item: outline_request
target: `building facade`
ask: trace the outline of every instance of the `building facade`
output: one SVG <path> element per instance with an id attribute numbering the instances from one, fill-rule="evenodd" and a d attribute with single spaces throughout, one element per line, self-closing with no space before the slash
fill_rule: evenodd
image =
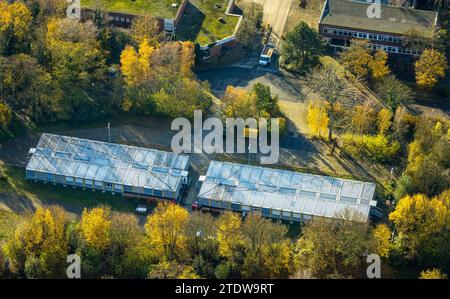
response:
<path id="1" fill-rule="evenodd" d="M 389 5 L 368 3 L 358 1 L 342 0 L 326 0 L 321 15 L 319 22 L 319 33 L 322 38 L 328 45 L 337 49 L 341 49 L 349 47 L 352 39 L 368 40 L 371 49 L 376 50 L 380 49 L 390 54 L 408 55 L 417 56 L 422 52 L 408 41 L 408 34 L 414 31 L 426 37 L 430 37 L 438 25 L 438 12 L 427 11 Z M 372 5 L 378 5 L 378 12 Z"/>

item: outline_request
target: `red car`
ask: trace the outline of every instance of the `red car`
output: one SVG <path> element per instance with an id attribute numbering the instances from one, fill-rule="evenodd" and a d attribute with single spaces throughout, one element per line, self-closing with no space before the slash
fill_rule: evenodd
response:
<path id="1" fill-rule="evenodd" d="M 191 207 L 193 211 L 194 209 L 194 211 L 197 210 L 201 210 L 201 207 L 199 203 L 197 202 L 199 201 L 197 201 L 193 203 Z"/>

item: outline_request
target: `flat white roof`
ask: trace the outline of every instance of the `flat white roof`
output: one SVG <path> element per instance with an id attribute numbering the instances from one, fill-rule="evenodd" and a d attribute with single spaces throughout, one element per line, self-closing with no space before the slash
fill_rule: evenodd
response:
<path id="1" fill-rule="evenodd" d="M 200 190 L 198 197 L 202 199 L 209 199 L 217 201 L 225 201 L 260 208 L 268 208 L 281 211 L 291 211 L 296 213 L 333 218 L 340 218 L 344 212 L 355 212 L 363 216 L 366 221 L 369 214 L 370 207 L 377 205 L 373 199 L 376 185 L 372 183 L 290 171 L 225 162 L 211 161 Z"/>
<path id="2" fill-rule="evenodd" d="M 188 166 L 189 157 L 185 155 L 179 155 L 174 153 L 138 147 L 77 138 L 73 137 L 55 135 L 43 133 L 34 151 L 30 151 L 32 155 L 26 169 L 30 171 L 55 174 L 64 176 L 105 182 L 168 191 L 176 191 L 181 181 L 181 177 Z"/>

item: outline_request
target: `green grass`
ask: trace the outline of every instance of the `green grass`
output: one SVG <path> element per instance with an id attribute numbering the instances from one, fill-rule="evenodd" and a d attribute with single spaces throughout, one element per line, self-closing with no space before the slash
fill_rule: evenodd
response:
<path id="1" fill-rule="evenodd" d="M 101 205 L 109 205 L 113 210 L 123 212 L 134 212 L 137 205 L 142 204 L 149 206 L 144 200 L 127 198 L 120 195 L 113 195 L 109 193 L 104 194 L 98 190 L 94 192 L 90 190 L 73 189 L 72 187 L 64 187 L 60 185 L 46 184 L 40 182 L 36 183 L 25 180 L 25 170 L 19 167 L 2 164 L 0 163 L 0 193 L 7 195 L 17 197 L 17 205 L 26 206 L 31 204 L 35 207 L 51 204 L 60 204 L 67 210 L 71 210 L 76 213 L 80 213 L 84 207 L 89 208 L 95 207 Z"/>
<path id="2" fill-rule="evenodd" d="M 228 4 L 228 0 L 190 0 L 191 4 L 187 6 L 185 13 L 178 25 L 177 32 L 180 39 L 194 41 L 203 46 L 233 35 L 234 31 L 239 20 L 240 17 L 224 15 Z M 217 8 L 214 4 L 219 4 L 222 8 Z M 224 18 L 224 23 L 220 22 L 219 18 Z"/>
<path id="3" fill-rule="evenodd" d="M 172 8 L 173 3 L 181 4 L 182 0 L 114 0 L 81 0 L 82 7 L 94 9 L 98 6 L 101 8 L 111 12 L 120 12 L 133 14 L 146 15 L 150 15 L 155 17 L 170 18 L 175 18 L 178 8 Z"/>

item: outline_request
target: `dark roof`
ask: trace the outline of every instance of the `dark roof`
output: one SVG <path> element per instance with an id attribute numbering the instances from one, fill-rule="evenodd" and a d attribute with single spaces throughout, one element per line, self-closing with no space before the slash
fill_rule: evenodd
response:
<path id="1" fill-rule="evenodd" d="M 351 28 L 368 30 L 391 33 L 402 34 L 414 28 L 416 30 L 428 36 L 431 32 L 437 16 L 437 12 L 428 11 L 385 5 L 381 5 L 381 18 L 369 18 L 367 15 L 367 7 L 372 4 L 346 0 L 328 0 L 320 24 L 332 25 Z"/>

